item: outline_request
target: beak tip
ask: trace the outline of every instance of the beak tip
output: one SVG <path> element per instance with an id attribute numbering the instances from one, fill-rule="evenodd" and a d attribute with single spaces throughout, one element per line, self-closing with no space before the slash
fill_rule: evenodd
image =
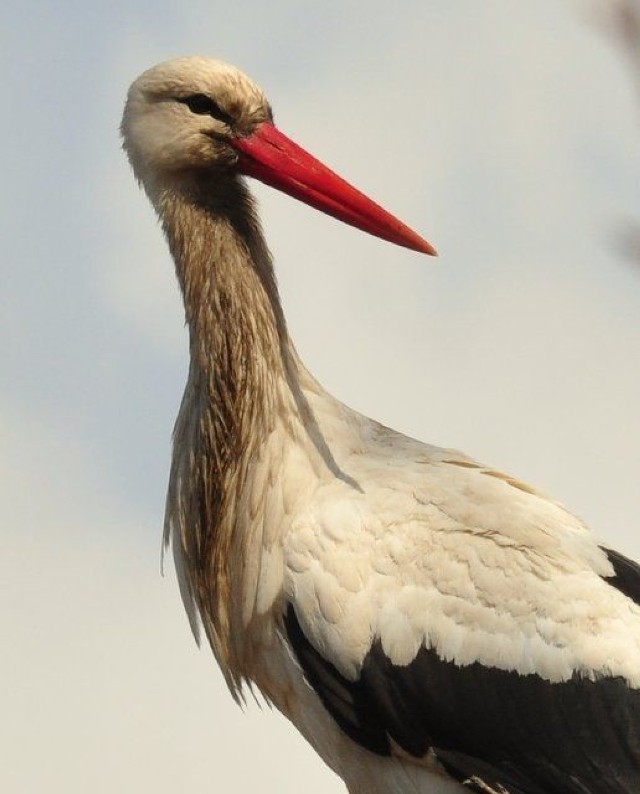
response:
<path id="1" fill-rule="evenodd" d="M 423 253 L 429 256 L 438 257 L 439 253 L 435 247 L 427 241 L 421 238 L 419 246 L 415 246 L 415 250 L 421 253 Z"/>

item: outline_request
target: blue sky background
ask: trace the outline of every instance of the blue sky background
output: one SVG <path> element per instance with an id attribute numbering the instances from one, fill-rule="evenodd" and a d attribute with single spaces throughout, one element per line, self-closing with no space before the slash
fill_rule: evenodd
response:
<path id="1" fill-rule="evenodd" d="M 118 127 L 126 87 L 141 70 L 170 56 L 199 53 L 225 58 L 245 69 L 267 90 L 281 128 L 435 243 L 442 257 L 434 262 L 365 236 L 261 186 L 256 186 L 293 337 L 311 370 L 343 401 L 413 436 L 462 449 L 549 491 L 588 521 L 605 541 L 640 558 L 640 268 L 619 253 L 618 234 L 640 215 L 640 109 L 624 57 L 588 20 L 595 3 L 543 0 L 360 2 L 60 2 L 14 2 L 5 10 L 0 57 L 2 84 L 0 227 L 5 250 L 0 301 L 0 511 L 3 650 L 0 656 L 0 790 L 23 794 L 204 791 L 341 792 L 341 786 L 281 717 L 250 705 L 245 715 L 232 704 L 211 657 L 193 645 L 171 573 L 159 578 L 160 538 L 171 432 L 188 363 L 180 299 L 160 231 L 119 150 Z"/>

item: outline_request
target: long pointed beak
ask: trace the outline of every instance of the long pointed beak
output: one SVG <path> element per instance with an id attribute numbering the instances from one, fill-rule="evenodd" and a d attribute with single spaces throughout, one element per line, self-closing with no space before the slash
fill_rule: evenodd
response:
<path id="1" fill-rule="evenodd" d="M 239 171 L 280 190 L 344 222 L 390 242 L 430 255 L 438 255 L 434 247 L 404 224 L 352 186 L 279 131 L 273 124 L 264 121 L 248 137 L 231 139 L 231 145 L 240 152 Z"/>

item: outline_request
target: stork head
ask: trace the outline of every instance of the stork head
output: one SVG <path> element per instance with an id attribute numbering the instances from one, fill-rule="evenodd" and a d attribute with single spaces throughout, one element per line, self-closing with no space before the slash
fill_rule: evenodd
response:
<path id="1" fill-rule="evenodd" d="M 192 176 L 209 180 L 213 190 L 224 175 L 245 175 L 254 177 L 345 222 L 384 239 L 424 253 L 435 254 L 435 249 L 425 240 L 335 174 L 278 130 L 274 125 L 270 106 L 262 90 L 238 69 L 221 61 L 200 57 L 182 57 L 162 63 L 143 73 L 130 87 L 121 127 L 125 149 L 136 176 L 151 194 L 164 183 Z"/>
<path id="2" fill-rule="evenodd" d="M 249 134 L 260 124 L 272 118 L 268 103 L 262 91 L 243 73 L 222 61 L 195 56 L 179 58 L 162 63 L 146 71 L 134 81 L 129 90 L 121 127 L 126 150 L 136 174 L 143 182 L 147 174 L 162 175 L 188 170 L 228 169 L 237 165 L 238 155 L 229 142 L 235 137 Z"/>

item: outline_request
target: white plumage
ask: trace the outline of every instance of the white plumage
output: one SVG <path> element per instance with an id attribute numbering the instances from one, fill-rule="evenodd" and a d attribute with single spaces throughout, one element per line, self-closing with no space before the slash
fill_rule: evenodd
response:
<path id="1" fill-rule="evenodd" d="M 276 130 L 264 94 L 245 75 L 220 62 L 191 57 L 162 64 L 139 77 L 130 91 L 122 127 L 127 154 L 161 219 L 176 263 L 190 330 L 191 368 L 176 430 L 167 515 L 184 601 L 195 629 L 200 619 L 235 698 L 246 683 L 255 686 L 289 718 L 355 794 L 446 794 L 466 790 L 515 794 L 627 794 L 640 788 L 640 573 L 633 562 L 602 548 L 579 520 L 545 495 L 458 452 L 418 443 L 350 410 L 325 392 L 301 364 L 288 336 L 267 251 L 241 174 L 252 175 L 370 232 L 429 254 L 430 245 L 341 181 Z"/>

